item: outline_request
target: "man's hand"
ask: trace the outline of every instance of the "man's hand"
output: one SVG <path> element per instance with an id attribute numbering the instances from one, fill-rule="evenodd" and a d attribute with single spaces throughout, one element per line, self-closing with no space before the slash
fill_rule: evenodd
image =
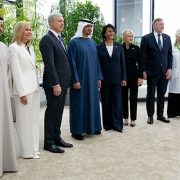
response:
<path id="1" fill-rule="evenodd" d="M 20 97 L 20 100 L 22 104 L 27 105 L 28 101 L 27 100 L 27 96 L 24 96 Z"/>
<path id="2" fill-rule="evenodd" d="M 78 83 L 74 83 L 73 86 L 74 89 L 80 89 L 81 87 L 81 86 L 80 82 L 76 82 Z"/>
<path id="3" fill-rule="evenodd" d="M 58 86 L 54 86 L 53 89 L 53 93 L 55 96 L 59 96 L 60 95 L 62 90 L 60 86 L 61 85 L 56 85 Z"/>
<path id="4" fill-rule="evenodd" d="M 166 79 L 170 80 L 169 79 L 171 78 L 172 74 L 172 70 L 170 69 L 168 69 L 166 73 Z"/>

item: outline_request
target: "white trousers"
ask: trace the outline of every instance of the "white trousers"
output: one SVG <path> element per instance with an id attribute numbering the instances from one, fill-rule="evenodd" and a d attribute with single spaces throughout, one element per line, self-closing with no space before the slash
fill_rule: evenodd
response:
<path id="1" fill-rule="evenodd" d="M 19 142 L 20 148 L 20 156 L 22 156 L 24 158 L 29 158 L 34 157 L 35 153 L 35 152 L 39 151 L 39 128 L 40 108 L 40 96 L 39 91 L 35 91 L 34 93 L 27 95 L 27 99 L 28 101 L 27 105 L 23 105 L 20 101 L 20 98 L 17 96 L 15 96 L 15 100 L 16 118 L 16 128 Z"/>

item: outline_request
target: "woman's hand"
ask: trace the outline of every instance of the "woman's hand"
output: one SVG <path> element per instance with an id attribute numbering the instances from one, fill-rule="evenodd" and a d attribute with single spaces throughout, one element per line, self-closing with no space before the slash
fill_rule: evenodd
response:
<path id="1" fill-rule="evenodd" d="M 98 80 L 98 88 L 101 88 L 101 80 Z"/>
<path id="2" fill-rule="evenodd" d="M 121 81 L 121 86 L 127 86 L 127 82 L 124 80 Z"/>
<path id="3" fill-rule="evenodd" d="M 27 96 L 23 96 L 19 98 L 21 99 L 20 100 L 22 104 L 27 105 L 28 103 Z"/>
<path id="4" fill-rule="evenodd" d="M 147 80 L 147 74 L 144 70 L 143 75 L 143 79 L 146 80 Z"/>
<path id="5" fill-rule="evenodd" d="M 138 78 L 137 81 L 137 86 L 141 86 L 143 82 L 143 79 L 142 78 Z"/>

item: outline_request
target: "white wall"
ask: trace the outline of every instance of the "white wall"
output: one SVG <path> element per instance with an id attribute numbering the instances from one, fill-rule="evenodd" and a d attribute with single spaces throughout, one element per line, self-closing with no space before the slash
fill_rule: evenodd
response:
<path id="1" fill-rule="evenodd" d="M 164 32 L 170 35 L 173 43 L 175 39 L 175 33 L 177 29 L 180 29 L 180 14 L 179 16 L 180 8 L 180 0 L 172 0 L 168 1 L 162 0 L 156 0 L 155 3 L 155 18 L 160 17 L 164 19 L 165 27 Z"/>

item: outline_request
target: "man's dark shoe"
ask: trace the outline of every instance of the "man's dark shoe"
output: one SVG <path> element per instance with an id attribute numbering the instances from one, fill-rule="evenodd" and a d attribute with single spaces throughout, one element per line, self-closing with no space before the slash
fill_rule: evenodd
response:
<path id="1" fill-rule="evenodd" d="M 157 118 L 157 120 L 167 123 L 171 123 L 169 122 L 171 121 L 163 116 L 160 117 L 159 115 Z"/>
<path id="2" fill-rule="evenodd" d="M 95 131 L 94 135 L 95 134 L 96 135 L 100 135 L 101 133 L 101 131 Z"/>
<path id="3" fill-rule="evenodd" d="M 153 117 L 148 117 L 147 122 L 149 124 L 153 124 Z"/>
<path id="4" fill-rule="evenodd" d="M 74 146 L 73 145 L 69 143 L 67 143 L 61 139 L 60 138 L 57 142 L 56 140 L 56 145 L 59 146 L 66 148 L 70 148 Z"/>
<path id="5" fill-rule="evenodd" d="M 72 137 L 76 139 L 77 140 L 81 140 L 79 141 L 84 140 L 84 136 L 80 134 L 72 134 Z"/>
<path id="6" fill-rule="evenodd" d="M 65 151 L 56 145 L 44 145 L 44 150 L 51 151 L 49 152 L 56 153 L 64 153 Z"/>

